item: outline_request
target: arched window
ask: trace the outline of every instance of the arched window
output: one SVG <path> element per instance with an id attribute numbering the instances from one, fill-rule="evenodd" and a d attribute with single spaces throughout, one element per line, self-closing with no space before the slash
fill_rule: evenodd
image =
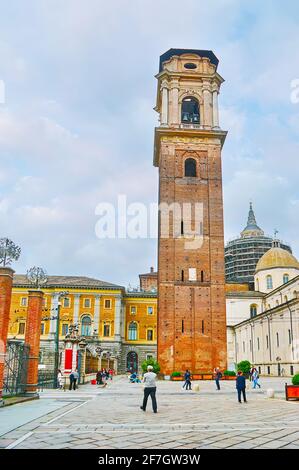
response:
<path id="1" fill-rule="evenodd" d="M 187 97 L 182 101 L 181 116 L 181 122 L 184 123 L 188 124 L 192 123 L 199 124 L 200 122 L 200 118 L 199 105 L 198 100 L 192 97 Z"/>
<path id="2" fill-rule="evenodd" d="M 289 275 L 288 274 L 284 274 L 283 277 L 283 284 L 287 284 L 285 283 L 289 282 Z"/>
<path id="3" fill-rule="evenodd" d="M 257 285 L 257 291 L 259 291 L 259 281 L 258 277 L 256 281 Z"/>
<path id="4" fill-rule="evenodd" d="M 196 177 L 196 160 L 192 158 L 187 158 L 185 161 L 185 172 L 184 172 L 186 177 Z"/>
<path id="5" fill-rule="evenodd" d="M 296 299 L 297 297 L 297 293 L 296 289 L 293 293 L 293 298 Z"/>
<path id="6" fill-rule="evenodd" d="M 257 314 L 257 305 L 253 304 L 250 307 L 250 317 L 252 318 L 256 316 Z"/>
<path id="7" fill-rule="evenodd" d="M 286 294 L 284 297 L 284 301 L 287 302 L 288 302 L 288 297 Z"/>
<path id="8" fill-rule="evenodd" d="M 86 315 L 82 317 L 81 322 L 81 335 L 84 336 L 91 336 L 91 320 L 90 316 Z"/>
<path id="9" fill-rule="evenodd" d="M 135 341 L 133 340 L 137 340 L 137 323 L 135 322 L 131 322 L 129 325 L 128 340 Z"/>
<path id="10" fill-rule="evenodd" d="M 267 275 L 266 279 L 267 285 L 267 289 L 273 289 L 273 284 L 272 277 L 271 275 Z"/>

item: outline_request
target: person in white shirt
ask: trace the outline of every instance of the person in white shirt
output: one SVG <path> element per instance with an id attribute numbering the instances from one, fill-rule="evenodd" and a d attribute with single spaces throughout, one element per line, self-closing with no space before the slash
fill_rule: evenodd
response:
<path id="1" fill-rule="evenodd" d="M 149 395 L 150 397 L 151 395 L 153 412 L 157 413 L 156 391 L 156 375 L 153 371 L 153 367 L 149 365 L 147 368 L 148 372 L 144 374 L 143 383 L 144 381 L 144 395 L 143 404 L 140 408 L 142 409 L 140 410 L 146 411 L 147 402 Z"/>

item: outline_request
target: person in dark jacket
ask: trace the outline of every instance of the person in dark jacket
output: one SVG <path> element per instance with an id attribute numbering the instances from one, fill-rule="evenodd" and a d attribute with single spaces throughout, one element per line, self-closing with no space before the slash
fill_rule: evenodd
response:
<path id="1" fill-rule="evenodd" d="M 184 378 L 185 382 L 183 386 L 183 389 L 186 385 L 186 390 L 192 390 L 191 385 L 191 372 L 188 370 L 187 369 L 184 375 Z"/>
<path id="2" fill-rule="evenodd" d="M 247 402 L 246 397 L 246 390 L 245 392 L 246 386 L 246 380 L 242 372 L 240 370 L 237 375 L 236 382 L 236 387 L 238 395 L 238 400 L 240 404 L 241 402 L 241 393 L 243 396 L 244 403 L 246 403 Z"/>
<path id="3" fill-rule="evenodd" d="M 218 367 L 214 369 L 214 376 L 216 385 L 216 389 L 219 390 L 220 390 L 220 381 L 222 377 L 222 374 L 219 368 L 220 367 Z"/>

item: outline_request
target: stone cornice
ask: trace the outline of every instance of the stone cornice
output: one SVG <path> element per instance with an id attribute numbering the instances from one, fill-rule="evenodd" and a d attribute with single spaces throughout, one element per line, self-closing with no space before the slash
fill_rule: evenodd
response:
<path id="1" fill-rule="evenodd" d="M 190 139 L 190 143 L 192 143 L 192 139 L 210 139 L 218 139 L 220 142 L 222 147 L 226 139 L 227 131 L 218 130 L 210 129 L 212 130 L 205 129 L 183 128 L 159 127 L 155 127 L 154 157 L 153 162 L 154 166 L 159 166 L 159 160 L 161 137 L 169 137 L 186 139 Z"/>

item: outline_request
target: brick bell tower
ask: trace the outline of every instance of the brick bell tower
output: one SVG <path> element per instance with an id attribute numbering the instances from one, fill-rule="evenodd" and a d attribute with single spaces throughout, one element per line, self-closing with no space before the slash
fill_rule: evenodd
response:
<path id="1" fill-rule="evenodd" d="M 155 128 L 154 163 L 159 169 L 159 235 L 158 258 L 158 360 L 161 366 L 161 372 L 168 375 L 175 371 L 190 369 L 193 373 L 210 372 L 216 367 L 227 368 L 224 252 L 221 151 L 227 132 L 220 130 L 218 114 L 218 95 L 223 79 L 217 72 L 218 60 L 212 51 L 180 49 L 171 49 L 160 57 L 160 69 L 157 76 L 158 84 L 156 110 L 160 117 L 160 126 Z"/>

